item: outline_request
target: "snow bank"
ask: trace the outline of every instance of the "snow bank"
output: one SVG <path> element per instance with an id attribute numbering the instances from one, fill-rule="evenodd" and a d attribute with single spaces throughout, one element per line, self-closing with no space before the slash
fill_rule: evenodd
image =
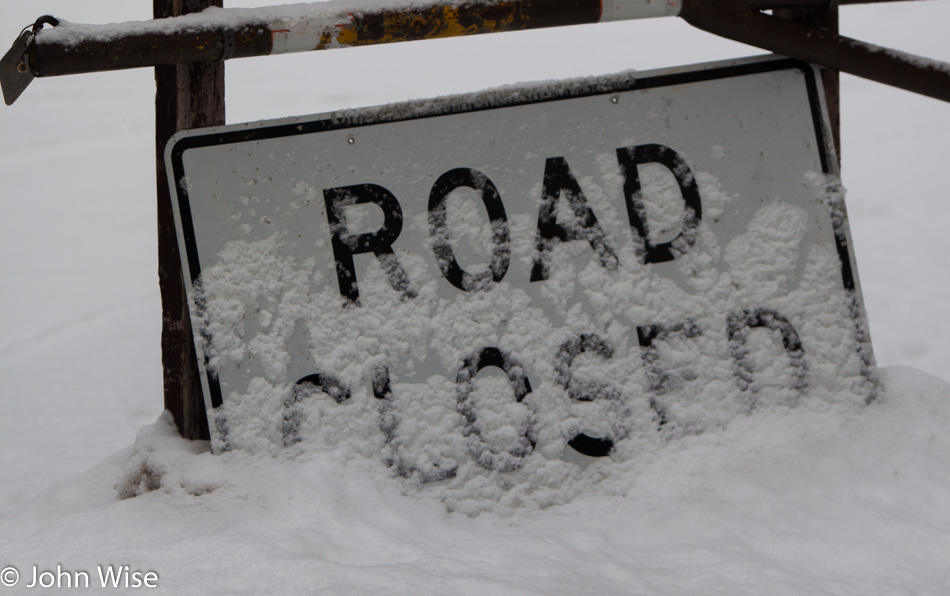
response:
<path id="1" fill-rule="evenodd" d="M 159 591 L 178 594 L 283 593 L 412 594 L 665 594 L 669 595 L 946 593 L 950 531 L 950 437 L 943 428 L 950 414 L 950 384 L 910 368 L 883 369 L 883 393 L 876 402 L 859 412 L 844 408 L 774 410 L 738 419 L 723 430 L 690 436 L 669 446 L 662 455 L 644 454 L 637 474 L 613 479 L 626 485 L 621 495 L 593 485 L 570 504 L 527 511 L 503 519 L 491 513 L 474 518 L 446 513 L 441 502 L 424 493 L 404 491 L 402 484 L 338 450 L 295 462 L 233 451 L 216 457 L 202 444 L 180 440 L 166 415 L 140 432 L 136 445 L 0 521 L 0 547 L 6 564 L 17 565 L 23 574 L 34 564 L 43 569 L 83 569 L 117 562 L 159 573 Z"/>

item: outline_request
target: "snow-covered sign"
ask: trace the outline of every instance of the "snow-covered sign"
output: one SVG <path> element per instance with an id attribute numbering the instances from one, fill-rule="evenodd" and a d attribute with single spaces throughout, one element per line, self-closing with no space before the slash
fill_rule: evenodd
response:
<path id="1" fill-rule="evenodd" d="M 167 155 L 195 325 L 214 448 L 294 454 L 343 446 L 358 460 L 383 465 L 469 511 L 501 498 L 561 502 L 603 476 L 634 471 L 636 456 L 648 444 L 696 433 L 755 411 L 793 407 L 803 399 L 863 405 L 875 395 L 875 372 L 850 245 L 844 206 L 814 70 L 808 65 L 783 59 L 756 58 L 668 70 L 508 88 L 460 97 L 183 132 L 170 141 Z"/>

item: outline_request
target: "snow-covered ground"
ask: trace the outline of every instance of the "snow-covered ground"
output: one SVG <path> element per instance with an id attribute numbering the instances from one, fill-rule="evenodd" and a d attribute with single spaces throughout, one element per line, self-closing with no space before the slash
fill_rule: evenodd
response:
<path id="1" fill-rule="evenodd" d="M 860 414 L 806 408 L 769 412 L 735 421 L 724 431 L 686 438 L 647 458 L 625 497 L 589 494 L 565 506 L 508 517 L 447 515 L 440 503 L 403 495 L 397 481 L 333 452 L 299 463 L 231 453 L 219 458 L 176 439 L 161 419 L 160 309 L 156 285 L 152 72 L 143 70 L 36 80 L 14 107 L 0 107 L 0 404 L 0 569 L 14 564 L 28 582 L 33 567 L 89 572 L 95 584 L 97 564 L 156 571 L 168 593 L 300 592 L 346 593 L 875 594 L 945 594 L 950 590 L 950 418 L 950 320 L 943 312 L 950 300 L 950 235 L 950 194 L 942 178 L 950 151 L 950 105 L 849 77 L 842 78 L 843 170 L 858 267 L 885 394 Z M 228 121 L 237 122 L 446 94 L 523 81 L 652 68 L 761 52 L 695 32 L 676 18 L 234 61 L 228 64 Z M 950 61 L 950 2 L 940 1 L 842 8 L 842 30 L 848 35 Z M 45 12 L 79 23 L 149 19 L 149 5 L 112 0 L 54 0 L 0 5 L 4 40 Z M 124 500 L 153 484 L 161 488 Z M 248 0 L 228 6 L 263 6 Z"/>

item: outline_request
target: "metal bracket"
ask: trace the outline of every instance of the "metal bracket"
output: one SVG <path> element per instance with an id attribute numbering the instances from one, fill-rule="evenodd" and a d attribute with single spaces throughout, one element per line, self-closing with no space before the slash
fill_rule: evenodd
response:
<path id="1" fill-rule="evenodd" d="M 234 30 L 226 28 L 222 30 L 223 44 L 223 52 L 221 58 L 217 61 L 225 61 L 234 57 L 236 49 L 236 35 Z"/>
<path id="2" fill-rule="evenodd" d="M 35 78 L 28 65 L 28 50 L 33 38 L 33 32 L 28 28 L 22 32 L 8 52 L 0 60 L 0 85 L 2 89 L 4 100 L 7 105 L 12 105 L 32 81 Z"/>
<path id="3" fill-rule="evenodd" d="M 44 25 L 48 24 L 54 27 L 59 24 L 59 20 L 51 15 L 45 15 L 38 18 L 32 26 L 24 28 L 12 46 L 0 61 L 0 84 L 6 105 L 12 105 L 32 81 L 35 76 L 29 62 L 29 52 L 34 41 L 36 33 L 42 29 Z"/>

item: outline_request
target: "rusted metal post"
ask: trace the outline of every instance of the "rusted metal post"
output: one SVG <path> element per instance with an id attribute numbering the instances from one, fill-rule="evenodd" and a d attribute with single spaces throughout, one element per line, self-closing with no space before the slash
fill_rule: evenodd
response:
<path id="1" fill-rule="evenodd" d="M 773 15 L 803 24 L 809 27 L 821 28 L 836 36 L 839 32 L 839 23 L 838 2 L 834 0 L 824 6 L 817 6 L 774 10 Z M 829 122 L 834 142 L 839 168 L 841 163 L 840 110 L 840 74 L 837 69 L 822 66 L 820 70 L 829 117 Z"/>
<path id="2" fill-rule="evenodd" d="M 190 439 L 209 438 L 208 424 L 199 380 L 196 355 L 169 189 L 164 162 L 164 149 L 169 138 L 179 130 L 224 124 L 224 65 L 222 61 L 156 66 L 156 158 L 158 213 L 158 268 L 163 310 L 162 350 L 165 408 L 172 412 L 182 437 Z M 211 6 L 222 6 L 224 0 L 153 0 L 154 18 L 165 18 L 199 11 Z"/>

